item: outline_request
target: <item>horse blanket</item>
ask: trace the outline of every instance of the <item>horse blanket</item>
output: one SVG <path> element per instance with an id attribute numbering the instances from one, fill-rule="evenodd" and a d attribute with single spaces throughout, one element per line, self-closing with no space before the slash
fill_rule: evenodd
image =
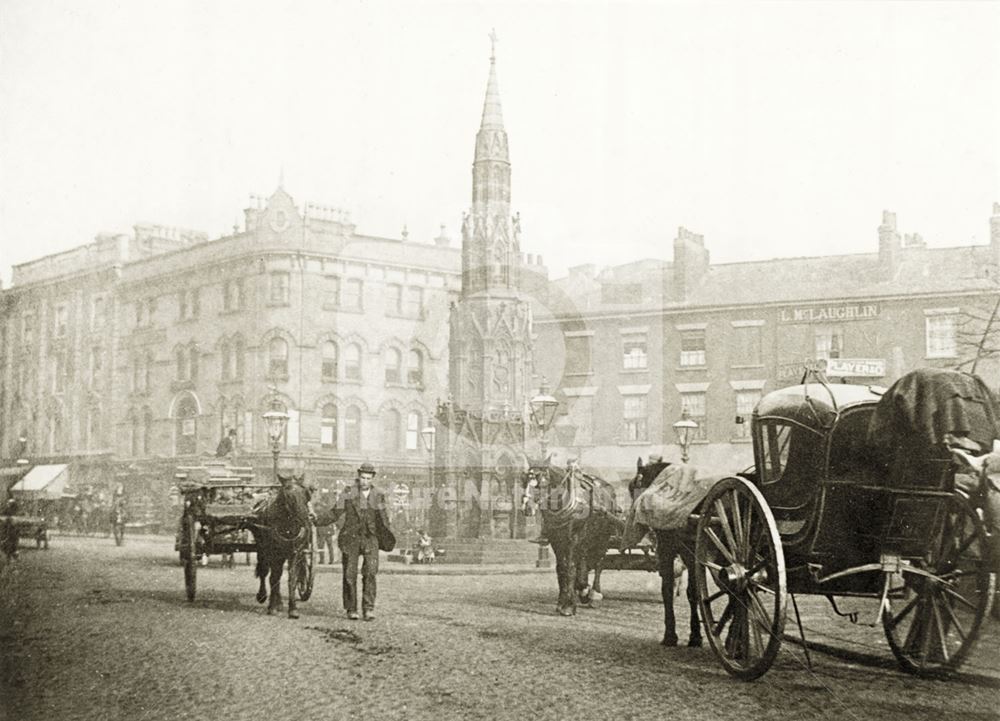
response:
<path id="1" fill-rule="evenodd" d="M 702 501 L 721 476 L 698 477 L 697 468 L 688 464 L 671 464 L 664 468 L 648 487 L 634 499 L 626 520 L 626 528 L 623 538 L 622 548 L 635 545 L 649 529 L 662 530 L 679 530 L 685 527 L 689 516 Z M 638 528 L 645 525 L 646 529 Z"/>
<path id="2" fill-rule="evenodd" d="M 589 518 L 593 512 L 621 519 L 624 512 L 622 507 L 618 504 L 614 487 L 602 479 L 584 472 L 575 466 L 568 471 L 568 499 L 561 509 L 555 513 L 563 520 L 581 521 Z"/>

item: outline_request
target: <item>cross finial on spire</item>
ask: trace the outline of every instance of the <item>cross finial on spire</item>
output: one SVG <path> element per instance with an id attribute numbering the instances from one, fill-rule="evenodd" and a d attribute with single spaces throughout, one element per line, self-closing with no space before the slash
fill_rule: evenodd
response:
<path id="1" fill-rule="evenodd" d="M 495 46 L 498 39 L 494 27 L 490 32 L 489 37 L 491 41 L 491 58 L 490 56 L 491 63 L 495 63 Z"/>

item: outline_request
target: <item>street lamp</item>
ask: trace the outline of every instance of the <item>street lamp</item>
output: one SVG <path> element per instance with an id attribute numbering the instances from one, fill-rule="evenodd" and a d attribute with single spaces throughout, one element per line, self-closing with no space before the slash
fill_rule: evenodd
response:
<path id="1" fill-rule="evenodd" d="M 540 438 L 541 454 L 544 459 L 547 451 L 546 434 L 553 421 L 559 405 L 558 400 L 549 394 L 544 376 L 538 394 L 529 401 L 532 422 Z"/>
<path id="2" fill-rule="evenodd" d="M 689 459 L 688 451 L 694 432 L 698 429 L 698 424 L 689 417 L 688 411 L 684 409 L 680 420 L 674 423 L 672 426 L 677 436 L 681 451 L 681 459 L 683 463 L 687 463 Z"/>
<path id="3" fill-rule="evenodd" d="M 421 440 L 424 447 L 428 452 L 429 457 L 428 466 L 428 474 L 429 482 L 428 491 L 432 498 L 435 492 L 434 479 L 434 457 L 436 434 L 436 429 L 433 425 L 429 424 L 420 431 Z M 428 517 L 423 519 L 429 523 L 431 519 Z M 423 518 L 423 509 L 420 516 Z"/>
<path id="4" fill-rule="evenodd" d="M 280 403 L 276 399 L 272 402 L 270 410 L 262 414 L 262 416 L 265 422 L 273 456 L 273 470 L 275 483 L 278 483 L 278 461 L 281 439 L 290 416 L 285 412 Z"/>

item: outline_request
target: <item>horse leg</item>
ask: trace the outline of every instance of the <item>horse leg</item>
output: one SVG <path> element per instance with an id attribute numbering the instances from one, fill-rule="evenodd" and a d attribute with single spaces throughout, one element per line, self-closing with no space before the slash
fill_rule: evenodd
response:
<path id="1" fill-rule="evenodd" d="M 255 571 L 255 575 L 259 578 L 259 588 L 256 597 L 257 603 L 264 603 L 268 598 L 268 593 L 266 583 L 268 572 L 268 565 L 264 557 L 262 549 L 258 548 Z"/>
<path id="2" fill-rule="evenodd" d="M 267 614 L 272 615 L 276 610 L 280 610 L 282 602 L 280 590 L 281 578 L 283 571 L 284 560 L 279 556 L 276 560 L 272 560 L 270 566 L 270 599 Z"/>
<path id="3" fill-rule="evenodd" d="M 563 609 L 566 605 L 567 585 L 567 562 L 565 549 L 561 543 L 553 542 L 552 544 L 553 552 L 556 558 L 556 571 L 559 593 L 557 603 L 557 612 L 563 615 Z"/>
<path id="4" fill-rule="evenodd" d="M 288 560 L 288 618 L 295 619 L 299 618 L 299 614 L 296 607 L 297 568 L 297 561 L 298 553 L 293 553 Z"/>
<path id="5" fill-rule="evenodd" d="M 699 617 L 699 600 L 696 586 L 694 582 L 695 560 L 692 552 L 682 552 L 681 557 L 687 569 L 687 586 L 686 593 L 689 604 L 690 616 L 690 631 L 688 647 L 702 647 L 701 625 Z"/>
<path id="6" fill-rule="evenodd" d="M 657 532 L 657 558 L 661 580 L 661 595 L 664 613 L 664 634 L 660 644 L 670 647 L 677 645 L 676 622 L 673 604 L 674 596 L 674 575 L 673 560 L 676 554 L 675 544 L 669 534 Z"/>
<path id="7" fill-rule="evenodd" d="M 561 615 L 568 616 L 575 615 L 577 603 L 575 590 L 574 586 L 576 582 L 577 576 L 579 545 L 577 537 L 577 533 L 574 529 L 571 533 L 567 544 L 566 557 L 566 603 L 561 611 Z"/>

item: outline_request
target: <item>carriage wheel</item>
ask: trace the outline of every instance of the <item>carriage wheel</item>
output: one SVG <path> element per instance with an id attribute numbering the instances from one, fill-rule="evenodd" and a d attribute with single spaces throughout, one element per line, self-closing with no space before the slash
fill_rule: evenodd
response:
<path id="1" fill-rule="evenodd" d="M 307 547 L 297 553 L 297 582 L 299 598 L 303 601 L 308 601 L 313 591 L 317 542 L 317 534 L 316 527 L 310 524 Z"/>
<path id="2" fill-rule="evenodd" d="M 189 601 L 194 601 L 196 593 L 196 584 L 198 557 L 197 548 L 197 530 L 195 518 L 191 515 L 186 515 L 184 522 L 184 534 L 182 540 L 181 555 L 184 565 L 185 589 Z"/>
<path id="3" fill-rule="evenodd" d="M 983 620 L 989 612 L 995 588 L 985 524 L 976 509 L 964 495 L 956 493 L 947 503 L 936 534 L 924 558 L 902 567 L 899 573 L 885 573 L 888 594 L 881 613 L 883 627 L 891 649 L 902 667 L 909 672 L 926 675 L 955 670 L 960 666 L 977 639 Z"/>
<path id="4" fill-rule="evenodd" d="M 702 503 L 696 533 L 694 574 L 704 628 L 711 647 L 727 672 L 743 680 L 755 680 L 769 669 L 779 649 L 786 617 L 786 578 L 783 552 L 774 517 L 760 491 L 742 478 L 725 478 L 714 485 Z"/>

